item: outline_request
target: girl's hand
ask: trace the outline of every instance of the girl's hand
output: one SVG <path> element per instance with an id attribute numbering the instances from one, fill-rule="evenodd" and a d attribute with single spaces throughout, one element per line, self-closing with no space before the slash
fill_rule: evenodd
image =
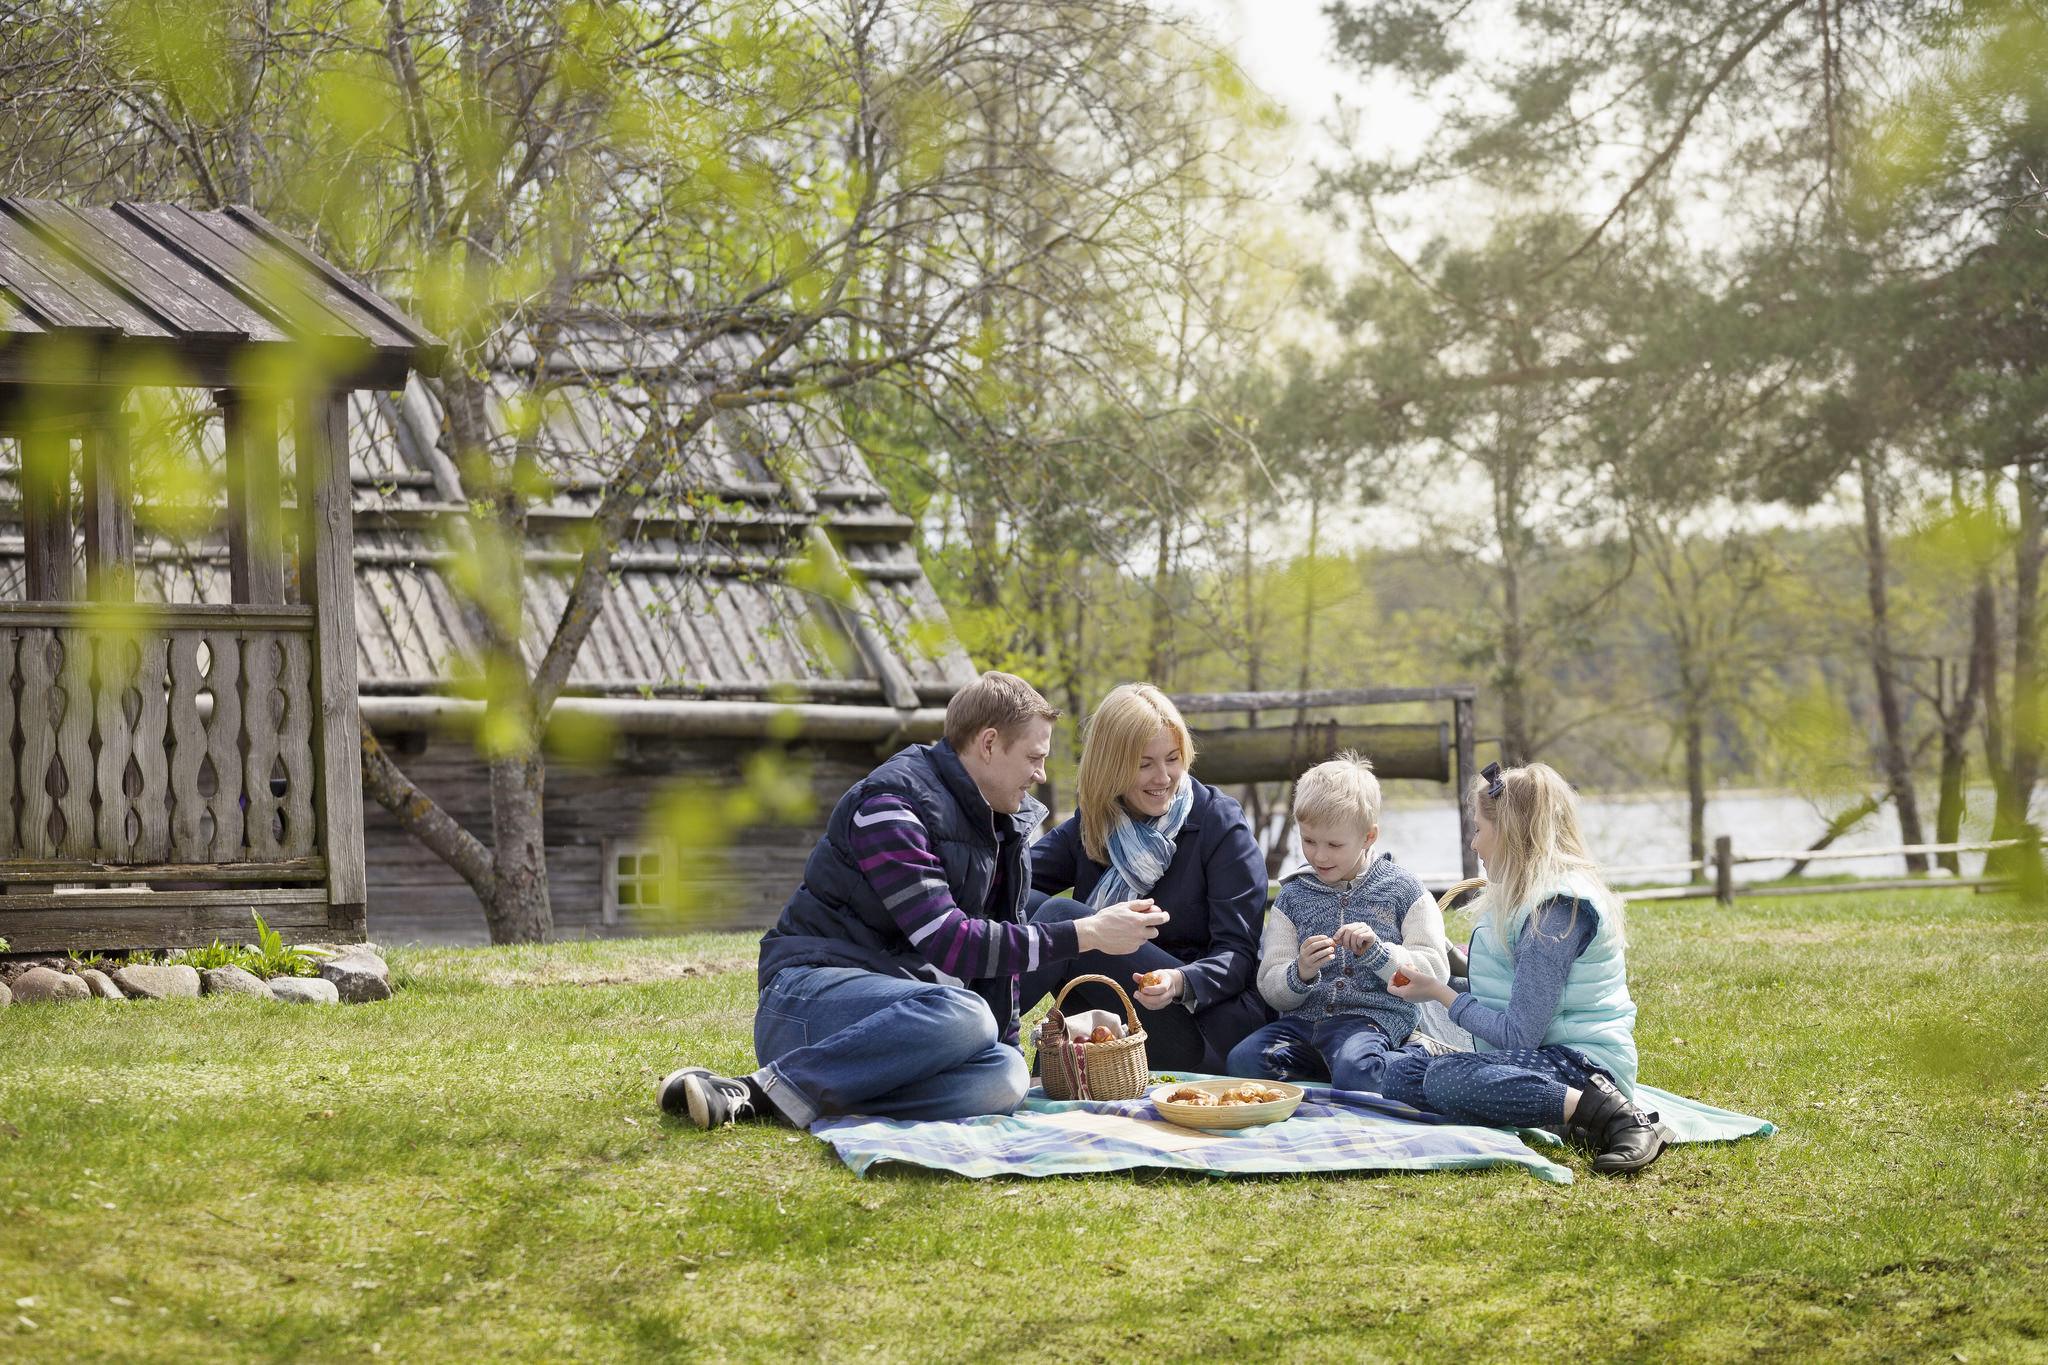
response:
<path id="1" fill-rule="evenodd" d="M 1133 973 L 1133 981 L 1139 987 L 1135 997 L 1137 1003 L 1148 1009 L 1161 1009 L 1179 999 L 1184 991 L 1184 974 L 1175 968 L 1146 973 Z"/>
<path id="2" fill-rule="evenodd" d="M 1375 932 L 1369 925 L 1362 923 L 1347 923 L 1340 927 L 1334 937 L 1335 944 L 1354 953 L 1363 953 L 1369 951 L 1378 941 Z"/>
<path id="3" fill-rule="evenodd" d="M 1303 981 L 1310 981 L 1318 977 L 1323 967 L 1335 959 L 1336 945 L 1331 937 L 1323 935 L 1313 935 L 1300 945 L 1297 960 L 1297 973 Z"/>
<path id="4" fill-rule="evenodd" d="M 1408 1001 L 1422 1001 L 1433 1000 L 1448 1006 L 1456 997 L 1445 982 L 1418 972 L 1411 968 L 1401 968 L 1388 983 L 1387 988 L 1391 994 Z"/>

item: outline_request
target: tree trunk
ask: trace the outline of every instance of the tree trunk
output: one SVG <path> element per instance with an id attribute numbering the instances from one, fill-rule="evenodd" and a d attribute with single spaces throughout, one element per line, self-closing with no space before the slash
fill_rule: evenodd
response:
<path id="1" fill-rule="evenodd" d="M 2010 749 L 2005 781 L 1999 784 L 1994 826 L 1994 838 L 2024 838 L 2030 835 L 2029 807 L 2040 764 L 2039 598 L 2043 547 L 2042 504 L 2030 470 L 2023 465 L 2014 474 L 2020 521 L 2015 546 L 2013 683 L 2007 731 Z M 2038 870 L 2038 854 L 2026 858 L 2004 851 L 1987 861 L 1987 869 L 2031 875 Z"/>
<path id="2" fill-rule="evenodd" d="M 1147 680 L 1164 690 L 1170 690 L 1172 629 L 1172 529 L 1162 510 L 1157 539 L 1154 590 L 1155 599 L 1149 623 L 1147 662 Z"/>
<path id="3" fill-rule="evenodd" d="M 544 762 L 536 746 L 533 751 L 491 759 L 489 769 L 494 839 L 493 857 L 494 893 L 485 904 L 486 919 L 493 944 L 547 942 L 553 935 L 543 818 Z"/>
<path id="4" fill-rule="evenodd" d="M 1704 720 L 1701 706 L 1696 698 L 1688 697 L 1684 704 L 1684 736 L 1688 810 L 1689 859 L 1704 862 L 1707 857 L 1705 818 L 1707 799 L 1704 753 Z"/>
<path id="5" fill-rule="evenodd" d="M 1887 549 L 1881 511 L 1881 492 L 1876 459 L 1867 452 L 1860 458 L 1868 600 L 1871 617 L 1870 656 L 1877 689 L 1881 723 L 1880 760 L 1898 814 L 1903 842 L 1910 846 L 1925 842 L 1912 783 L 1913 776 L 1903 735 L 1903 712 L 1896 679 L 1895 658 L 1889 636 Z M 1925 854 L 1907 854 L 1905 859 L 1908 873 L 1924 873 L 1929 865 Z"/>
<path id="6" fill-rule="evenodd" d="M 1940 788 L 1935 837 L 1937 843 L 1957 843 L 1966 811 L 1967 743 L 1976 719 L 1976 711 L 1984 690 L 1988 646 L 1995 640 L 1995 606 L 1987 573 L 1980 573 L 1972 601 L 1972 636 L 1964 687 L 1943 721 Z M 1954 852 L 1937 855 L 1939 864 L 1953 874 L 1961 875 L 1960 856 Z"/>

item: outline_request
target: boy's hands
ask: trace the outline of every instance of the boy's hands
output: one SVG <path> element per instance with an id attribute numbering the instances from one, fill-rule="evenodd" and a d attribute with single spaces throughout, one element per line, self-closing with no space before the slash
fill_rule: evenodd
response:
<path id="1" fill-rule="evenodd" d="M 1133 980 L 1139 987 L 1135 997 L 1138 1004 L 1149 1009 L 1160 1009 L 1179 999 L 1184 989 L 1184 974 L 1178 969 L 1163 969 L 1158 971 L 1145 973 L 1133 973 Z"/>
<path id="2" fill-rule="evenodd" d="M 1170 918 L 1165 911 L 1157 910 L 1151 899 L 1139 899 L 1104 907 L 1093 915 L 1075 921 L 1079 948 L 1083 951 L 1099 951 L 1116 957 L 1131 953 L 1144 943 L 1157 937 L 1158 927 Z"/>
<path id="3" fill-rule="evenodd" d="M 1322 968 L 1334 959 L 1336 951 L 1336 942 L 1331 937 L 1318 934 L 1310 937 L 1300 945 L 1297 958 L 1297 973 L 1304 982 L 1311 981 L 1318 977 Z"/>
<path id="4" fill-rule="evenodd" d="M 1362 923 L 1346 923 L 1340 927 L 1334 937 L 1334 942 L 1340 947 L 1354 953 L 1363 953 L 1370 949 L 1378 942 L 1375 932 L 1369 925 Z"/>

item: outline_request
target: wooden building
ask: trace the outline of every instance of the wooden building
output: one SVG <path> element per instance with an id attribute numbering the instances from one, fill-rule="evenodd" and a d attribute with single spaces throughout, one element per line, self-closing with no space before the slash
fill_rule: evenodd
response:
<path id="1" fill-rule="evenodd" d="M 617 556 L 601 612 L 557 707 L 558 731 L 600 738 L 600 753 L 565 753 L 549 763 L 545 806 L 551 893 L 558 931 L 567 935 L 763 923 L 788 896 L 830 807 L 846 786 L 903 743 L 937 737 L 946 700 L 974 673 L 916 556 L 913 521 L 896 510 L 857 449 L 824 424 L 780 407 L 721 413 L 656 485 Z M 489 830 L 489 787 L 466 730 L 478 708 L 456 683 L 471 636 L 449 575 L 462 556 L 456 529 L 466 496 L 432 389 L 415 381 L 400 391 L 356 394 L 350 420 L 362 712 L 411 778 L 475 832 Z M 525 440 L 554 491 L 530 511 L 525 611 L 535 659 L 558 618 L 591 514 L 622 449 L 640 436 L 651 404 L 679 409 L 721 364 L 737 364 L 746 347 L 735 341 L 682 366 L 668 334 L 590 321 L 544 358 L 516 338 L 494 358 L 494 440 Z M 482 940 L 482 909 L 464 882 L 374 804 L 366 812 L 370 933 L 381 940 Z M 749 754 L 779 745 L 807 772 L 816 815 L 800 827 L 748 829 L 721 858 L 678 845 L 647 818 L 680 783 L 733 784 Z M 550 377 L 539 414 L 524 406 L 536 372 Z"/>
<path id="2" fill-rule="evenodd" d="M 252 907 L 292 938 L 361 937 L 366 899 L 359 773 L 350 468 L 342 454 L 351 392 L 402 386 L 414 366 L 438 364 L 443 347 L 404 314 L 250 212 L 192 213 L 162 204 L 74 210 L 46 201 L 0 198 L 0 455 L 13 534 L 0 541 L 0 929 L 14 951 L 169 946 L 248 936 Z M 138 388 L 207 394 L 223 501 L 200 549 L 201 568 L 160 533 L 158 448 L 136 442 Z"/>

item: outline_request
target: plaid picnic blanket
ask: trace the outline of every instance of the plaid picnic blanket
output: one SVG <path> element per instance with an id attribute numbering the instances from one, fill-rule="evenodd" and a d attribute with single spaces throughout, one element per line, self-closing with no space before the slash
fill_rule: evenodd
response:
<path id="1" fill-rule="evenodd" d="M 973 1177 L 1073 1175 L 1149 1167 L 1223 1175 L 1378 1170 L 1440 1170 L 1512 1165 L 1553 1184 L 1571 1183 L 1571 1170 L 1534 1150 L 1511 1130 L 1448 1123 L 1375 1095 L 1308 1086 L 1308 1095 L 1289 1121 L 1233 1132 L 1199 1132 L 1161 1120 L 1149 1101 L 1067 1102 L 1049 1100 L 1036 1087 L 1015 1114 L 942 1122 L 916 1122 L 851 1116 L 818 1120 L 811 1128 L 857 1175 L 889 1160 Z M 1775 1131 L 1770 1123 L 1640 1086 L 1645 1104 L 1657 1107 L 1675 1141 L 1720 1140 Z"/>

